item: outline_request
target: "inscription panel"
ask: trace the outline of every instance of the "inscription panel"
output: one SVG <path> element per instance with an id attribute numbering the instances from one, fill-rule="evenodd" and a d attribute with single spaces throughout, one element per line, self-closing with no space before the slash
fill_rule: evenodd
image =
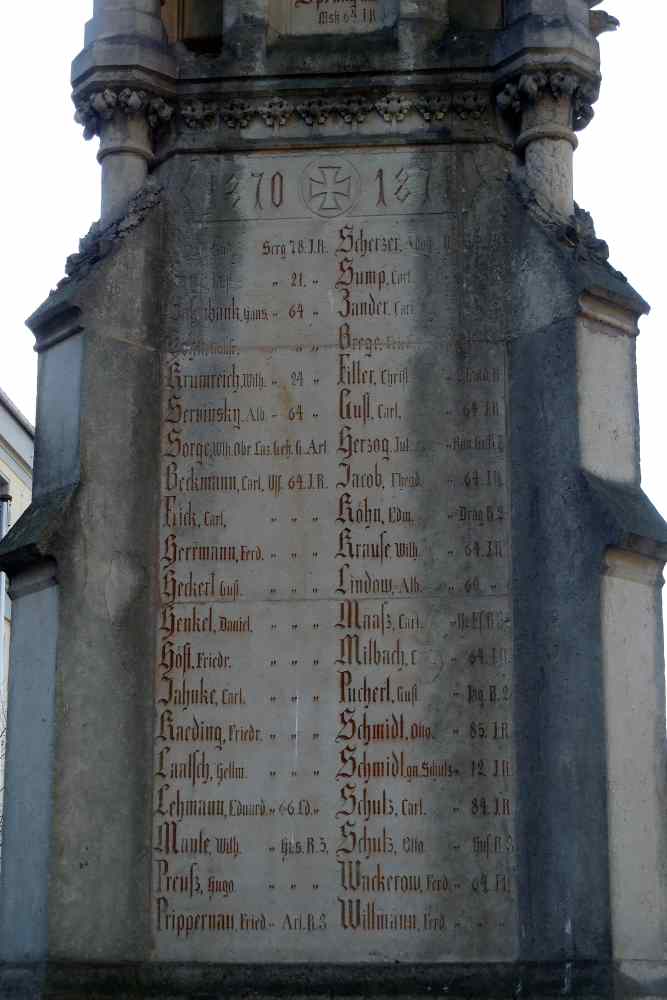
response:
<path id="1" fill-rule="evenodd" d="M 377 30 L 381 25 L 382 14 L 381 9 L 382 0 L 269 0 L 269 23 L 277 33 L 287 35 L 316 35 L 362 33 Z"/>
<path id="2" fill-rule="evenodd" d="M 223 158 L 209 171 L 195 160 L 183 176 L 183 213 L 175 239 L 174 279 L 165 309 L 160 534 L 160 612 L 157 641 L 152 916 L 155 954 L 160 958 L 211 961 L 395 961 L 510 960 L 516 953 L 514 790 L 505 344 L 476 339 L 458 320 L 467 277 L 462 264 L 462 220 L 451 210 L 452 160 L 445 150 L 377 153 L 352 152 Z"/>

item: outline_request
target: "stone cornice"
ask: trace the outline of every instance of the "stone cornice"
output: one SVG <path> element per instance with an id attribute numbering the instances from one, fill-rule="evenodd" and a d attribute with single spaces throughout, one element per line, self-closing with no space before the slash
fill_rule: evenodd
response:
<path id="1" fill-rule="evenodd" d="M 364 90 L 292 94 L 276 92 L 235 96 L 223 95 L 200 96 L 186 95 L 172 99 L 144 90 L 114 87 L 93 90 L 75 100 L 76 109 L 75 120 L 84 127 L 84 138 L 89 139 L 100 134 L 105 124 L 120 115 L 144 116 L 153 131 L 168 125 L 177 134 L 243 133 L 258 126 L 277 131 L 334 126 L 338 124 L 379 126 L 389 129 L 410 118 L 414 127 L 432 127 L 450 120 L 479 121 L 493 112 L 493 92 L 489 85 L 443 86 L 426 90 L 413 89 L 401 91 L 375 87 Z"/>
<path id="2" fill-rule="evenodd" d="M 274 130 L 304 124 L 309 127 L 320 127 L 331 123 L 360 124 L 372 122 L 391 126 L 404 121 L 410 114 L 415 114 L 424 125 L 442 121 L 454 115 L 463 120 L 481 118 L 492 104 L 490 91 L 479 88 L 442 90 L 423 92 L 381 92 L 377 89 L 364 92 L 344 93 L 330 96 L 309 96 L 287 97 L 279 95 L 245 98 L 183 99 L 178 105 L 176 124 L 186 129 L 199 131 L 220 128 L 243 131 L 258 123 Z"/>
<path id="3" fill-rule="evenodd" d="M 393 128 L 408 120 L 414 129 L 446 126 L 447 122 L 490 120 L 495 114 L 493 85 L 489 82 L 454 77 L 422 89 L 416 80 L 405 85 L 362 87 L 346 90 L 322 83 L 297 92 L 283 88 L 269 92 L 188 94 L 182 84 L 181 94 L 115 84 L 101 85 L 75 95 L 76 119 L 84 128 L 84 137 L 88 139 L 100 134 L 105 124 L 120 115 L 145 117 L 151 131 L 168 128 L 171 135 L 210 135 L 215 132 L 244 134 L 251 130 L 257 139 L 257 126 L 269 129 L 271 134 L 336 127 L 342 125 Z M 572 125 L 575 130 L 582 130 L 594 116 L 592 105 L 599 93 L 599 79 L 593 79 L 569 67 L 534 66 L 501 81 L 495 97 L 496 107 L 511 124 L 519 123 L 522 113 L 545 96 L 570 98 L 572 105 Z"/>

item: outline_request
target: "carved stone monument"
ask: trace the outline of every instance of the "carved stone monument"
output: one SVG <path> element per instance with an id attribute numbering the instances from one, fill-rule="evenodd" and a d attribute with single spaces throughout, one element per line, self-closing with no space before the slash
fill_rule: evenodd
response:
<path id="1" fill-rule="evenodd" d="M 588 215 L 572 203 L 572 163 L 577 131 L 589 123 L 600 84 L 597 33 L 617 23 L 586 0 L 206 0 L 97 0 L 72 72 L 77 119 L 100 143 L 102 215 L 67 265 L 67 276 L 29 321 L 40 357 L 34 502 L 0 548 L 0 566 L 11 576 L 14 617 L 2 894 L 2 997 L 369 996 L 667 996 L 665 725 L 660 588 L 667 551 L 667 527 L 640 489 L 634 338 L 646 304 L 613 267 Z"/>

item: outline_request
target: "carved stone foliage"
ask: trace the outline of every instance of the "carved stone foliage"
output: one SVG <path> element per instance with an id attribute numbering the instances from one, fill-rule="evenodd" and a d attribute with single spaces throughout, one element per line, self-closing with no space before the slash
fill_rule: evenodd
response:
<path id="1" fill-rule="evenodd" d="M 309 126 L 318 126 L 325 125 L 331 115 L 335 113 L 335 105 L 333 101 L 320 97 L 316 97 L 296 105 L 295 109 L 297 113 L 305 122 Z"/>
<path id="2" fill-rule="evenodd" d="M 183 102 L 180 107 L 180 115 L 186 128 L 191 129 L 208 129 L 216 127 L 218 110 L 214 102 L 192 99 Z"/>
<path id="3" fill-rule="evenodd" d="M 437 121 L 441 121 L 446 117 L 452 106 L 453 101 L 453 97 L 451 93 L 440 93 L 436 94 L 429 94 L 421 96 L 415 100 L 415 107 L 418 112 L 426 122 Z"/>
<path id="4" fill-rule="evenodd" d="M 177 104 L 177 115 L 174 105 L 161 97 L 139 90 L 106 88 L 92 93 L 76 102 L 75 120 L 83 126 L 86 140 L 99 135 L 104 123 L 112 120 L 116 114 L 145 115 L 151 129 L 156 129 L 175 120 L 183 131 L 206 132 L 221 128 L 242 131 L 260 123 L 274 131 L 297 125 L 319 128 L 337 122 L 349 125 L 378 124 L 390 127 L 406 121 L 410 116 L 415 126 L 434 126 L 455 118 L 474 121 L 484 117 L 491 105 L 489 91 L 476 89 L 431 91 L 412 94 L 396 93 L 351 93 L 310 96 L 299 99 L 276 95 L 242 98 L 184 96 Z"/>
<path id="5" fill-rule="evenodd" d="M 380 98 L 374 105 L 375 109 L 385 122 L 392 123 L 404 120 L 412 108 L 412 104 L 410 100 L 400 95 L 394 95 L 390 94 Z"/>
<path id="6" fill-rule="evenodd" d="M 574 130 L 579 131 L 586 127 L 594 116 L 593 104 L 597 99 L 599 91 L 599 82 L 583 77 L 579 74 L 566 69 L 560 70 L 536 70 L 523 74 L 512 81 L 506 83 L 495 99 L 500 111 L 510 117 L 519 117 L 527 105 L 533 104 L 543 97 L 548 96 L 555 98 L 568 97 L 572 102 Z"/>
<path id="7" fill-rule="evenodd" d="M 179 118 L 184 128 L 202 131 L 219 127 L 243 130 L 261 122 L 273 131 L 300 124 L 315 128 L 339 121 L 350 126 L 373 122 L 390 126 L 403 122 L 412 114 L 416 124 L 436 124 L 456 115 L 462 120 L 477 120 L 483 117 L 490 107 L 489 92 L 469 89 L 464 91 L 432 92 L 408 95 L 402 93 L 321 95 L 297 99 L 288 99 L 281 96 L 241 99 L 214 98 L 207 100 L 183 99 L 179 106 Z"/>
<path id="8" fill-rule="evenodd" d="M 105 122 L 109 122 L 118 114 L 129 116 L 144 115 L 151 129 L 156 129 L 169 122 L 173 114 L 173 107 L 161 97 L 142 90 L 133 90 L 129 88 L 117 89 L 108 88 L 91 93 L 86 98 L 75 101 L 76 110 L 75 120 L 84 127 L 84 139 L 90 139 L 99 134 Z"/>

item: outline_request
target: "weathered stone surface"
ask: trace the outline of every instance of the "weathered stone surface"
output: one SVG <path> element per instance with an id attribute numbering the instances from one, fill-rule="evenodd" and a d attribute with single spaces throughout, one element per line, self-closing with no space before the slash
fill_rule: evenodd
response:
<path id="1" fill-rule="evenodd" d="M 101 135 L 106 213 L 68 263 L 68 277 L 31 318 L 42 365 L 34 505 L 0 550 L 1 564 L 12 573 L 22 634 L 14 697 L 22 721 L 39 686 L 39 739 L 21 722 L 10 735 L 11 781 L 30 775 L 7 842 L 0 984 L 3 995 L 24 997 L 423 996 L 629 996 L 665 994 L 664 731 L 659 590 L 667 527 L 640 489 L 634 366 L 637 322 L 647 305 L 608 262 L 609 250 L 572 198 L 573 131 L 589 122 L 600 83 L 595 23 L 585 0 L 514 0 L 467 9 L 457 2 L 349 4 L 225 3 L 221 46 L 166 46 L 153 1 L 137 5 L 101 3 L 74 71 L 76 113 L 88 136 Z M 35 820 L 22 866 L 11 864 L 30 816 Z M 143 156 L 149 184 L 127 166 Z M 625 728 L 632 727 L 631 761 L 624 752 Z"/>
<path id="2" fill-rule="evenodd" d="M 232 161 L 172 173 L 168 185 L 188 188 L 188 197 L 174 216 L 173 280 L 164 304 L 160 614 L 157 631 L 154 928 L 159 957 L 213 960 L 222 935 L 229 960 L 251 960 L 259 942 L 267 957 L 333 961 L 343 946 L 350 961 L 510 958 L 517 954 L 513 877 L 518 863 L 514 829 L 506 442 L 506 347 L 502 340 L 460 336 L 456 257 L 466 203 L 454 204 L 455 164 L 447 153 L 405 151 L 371 156 L 345 151 Z"/>
<path id="3" fill-rule="evenodd" d="M 269 25 L 280 35 L 310 35 L 315 36 L 374 32 L 383 25 L 381 19 L 384 12 L 378 0 L 345 0 L 335 3 L 292 0 L 269 0 Z"/>
<path id="4" fill-rule="evenodd" d="M 33 502 L 26 513 L 0 543 L 0 555 L 7 572 L 13 573 L 39 561 L 52 552 L 55 538 L 66 516 L 69 505 L 75 493 L 75 487 L 67 487 L 42 496 Z"/>

